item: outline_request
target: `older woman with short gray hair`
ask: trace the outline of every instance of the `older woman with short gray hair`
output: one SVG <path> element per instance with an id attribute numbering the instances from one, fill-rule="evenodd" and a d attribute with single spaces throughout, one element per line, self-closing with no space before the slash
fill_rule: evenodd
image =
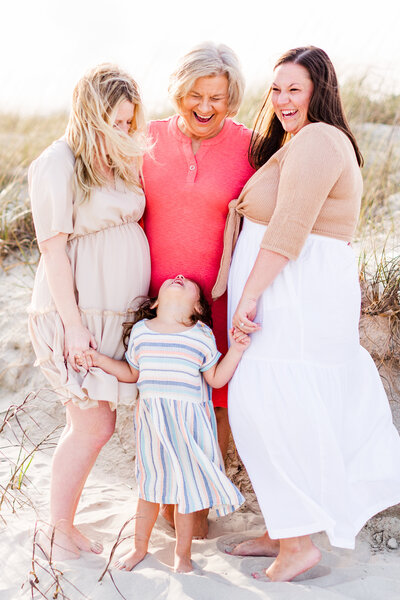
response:
<path id="1" fill-rule="evenodd" d="M 201 284 L 209 300 L 218 271 L 223 249 L 223 233 L 229 202 L 237 197 L 246 182 L 254 172 L 248 159 L 251 131 L 231 118 L 237 113 L 243 96 L 244 82 L 237 56 L 228 46 L 206 42 L 196 47 L 182 58 L 170 79 L 169 92 L 178 114 L 166 119 L 152 121 L 149 126 L 149 133 L 154 143 L 153 152 L 145 157 L 143 170 L 147 205 L 145 219 L 145 230 L 150 243 L 152 266 L 150 294 L 155 293 L 166 278 L 179 272 Z M 218 431 L 218 439 L 223 456 L 226 454 L 230 431 L 227 410 L 227 387 L 212 392 Z M 219 350 L 224 353 L 227 349 L 227 320 L 226 295 L 213 302 L 212 312 L 215 336 Z M 205 518 L 199 526 L 198 535 L 203 538 L 208 531 Z"/>
<path id="2" fill-rule="evenodd" d="M 179 113 L 181 101 L 192 89 L 199 78 L 220 75 L 226 75 L 228 82 L 228 104 L 229 110 L 226 116 L 234 116 L 239 110 L 244 91 L 244 80 L 237 57 L 229 47 L 222 44 L 218 46 L 212 43 L 204 43 L 191 51 L 183 57 L 170 79 L 169 91 L 170 97 L 176 109 Z"/>

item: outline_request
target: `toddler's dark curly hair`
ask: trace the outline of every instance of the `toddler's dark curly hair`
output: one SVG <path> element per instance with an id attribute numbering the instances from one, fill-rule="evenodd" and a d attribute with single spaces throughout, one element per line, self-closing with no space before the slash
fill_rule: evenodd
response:
<path id="1" fill-rule="evenodd" d="M 123 342 L 126 350 L 127 349 L 132 328 L 137 322 L 143 319 L 154 319 L 157 315 L 157 308 L 154 306 L 157 300 L 157 297 L 148 297 L 143 296 L 135 299 L 135 302 L 140 301 L 136 309 L 127 313 L 130 318 L 122 324 L 123 330 Z M 190 279 L 197 287 L 199 292 L 198 309 L 195 308 L 192 315 L 190 315 L 188 322 L 183 324 L 187 326 L 195 325 L 199 320 L 212 328 L 212 318 L 211 307 L 206 297 L 202 288 L 198 282 L 192 279 Z"/>

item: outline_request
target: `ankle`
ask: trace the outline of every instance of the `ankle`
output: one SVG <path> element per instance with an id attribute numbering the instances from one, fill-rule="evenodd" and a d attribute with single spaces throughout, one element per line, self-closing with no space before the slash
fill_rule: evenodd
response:
<path id="1" fill-rule="evenodd" d="M 289 554 L 296 555 L 301 553 L 306 552 L 313 548 L 314 546 L 309 536 L 305 536 L 297 538 L 281 540 L 280 547 L 281 551 Z"/>
<path id="2" fill-rule="evenodd" d="M 138 554 L 146 554 L 148 550 L 149 540 L 143 540 L 135 538 L 134 540 L 133 551 Z"/>
<path id="3" fill-rule="evenodd" d="M 175 551 L 175 556 L 177 559 L 184 560 L 190 560 L 191 558 L 191 553 L 190 549 L 182 549 L 176 548 Z"/>

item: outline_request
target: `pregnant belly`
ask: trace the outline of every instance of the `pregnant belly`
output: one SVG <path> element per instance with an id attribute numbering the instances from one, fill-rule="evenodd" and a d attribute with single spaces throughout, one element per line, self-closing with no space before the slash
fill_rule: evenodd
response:
<path id="1" fill-rule="evenodd" d="M 74 273 L 75 283 L 78 295 L 78 303 L 81 308 L 97 308 L 101 310 L 107 310 L 125 312 L 128 305 L 135 297 L 147 294 L 150 280 L 150 259 L 148 243 L 143 231 L 137 223 L 126 223 L 119 226 L 110 228 L 73 240 L 70 249 L 70 258 Z"/>

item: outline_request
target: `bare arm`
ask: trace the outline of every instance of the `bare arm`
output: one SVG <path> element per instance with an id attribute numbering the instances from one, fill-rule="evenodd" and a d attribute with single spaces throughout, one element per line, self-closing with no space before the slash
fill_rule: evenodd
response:
<path id="1" fill-rule="evenodd" d="M 242 357 L 243 353 L 248 347 L 250 343 L 250 339 L 248 335 L 237 332 L 235 335 L 233 328 L 229 332 L 229 336 L 231 345 L 225 356 L 215 365 L 202 373 L 207 383 L 214 388 L 220 388 L 227 384 L 232 377 Z"/>
<path id="2" fill-rule="evenodd" d="M 281 254 L 265 249 L 260 249 L 252 270 L 243 289 L 242 295 L 232 320 L 232 324 L 236 327 L 247 333 L 252 333 L 261 327 L 253 321 L 256 315 L 257 301 L 266 288 L 270 285 L 287 264 L 289 259 Z"/>
<path id="3" fill-rule="evenodd" d="M 93 336 L 82 323 L 74 292 L 73 276 L 70 262 L 66 252 L 67 234 L 61 233 L 40 243 L 39 247 L 43 257 L 48 284 L 53 299 L 64 326 L 65 333 L 64 356 L 75 370 L 79 370 L 75 361 L 75 355 L 81 354 L 90 347 L 97 348 L 96 342 Z M 84 361 L 81 366 L 87 367 Z"/>
<path id="4" fill-rule="evenodd" d="M 86 359 L 89 367 L 93 366 L 101 368 L 105 372 L 115 376 L 120 382 L 132 383 L 136 383 L 139 377 L 139 371 L 124 360 L 119 360 L 111 358 L 92 349 L 90 349 L 85 352 Z"/>

